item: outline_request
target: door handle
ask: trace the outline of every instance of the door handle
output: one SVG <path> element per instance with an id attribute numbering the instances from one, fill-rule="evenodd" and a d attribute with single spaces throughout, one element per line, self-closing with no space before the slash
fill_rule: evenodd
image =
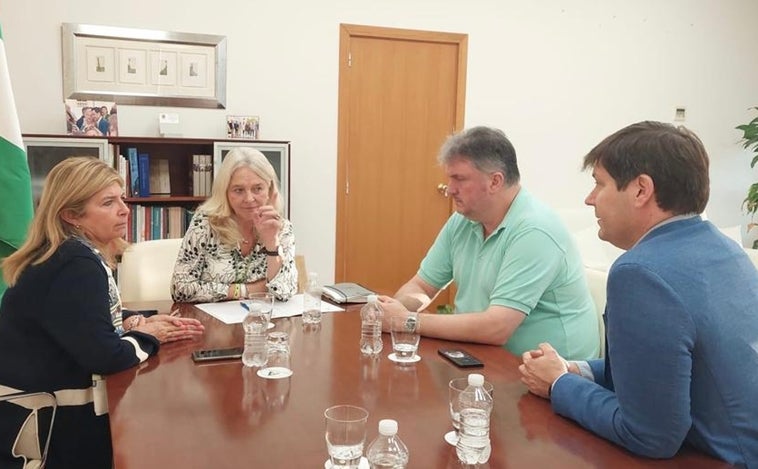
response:
<path id="1" fill-rule="evenodd" d="M 448 196 L 448 194 L 447 189 L 448 191 L 448 185 L 443 183 L 439 183 L 437 187 L 437 191 L 442 195 L 446 197 Z"/>

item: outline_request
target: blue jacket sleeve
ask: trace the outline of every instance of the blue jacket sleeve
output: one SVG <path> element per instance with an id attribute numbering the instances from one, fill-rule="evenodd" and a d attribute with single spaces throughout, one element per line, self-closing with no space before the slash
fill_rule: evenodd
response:
<path id="1" fill-rule="evenodd" d="M 604 387 L 608 388 L 609 386 L 605 378 L 605 369 L 604 371 L 605 363 L 605 359 L 594 359 L 587 361 L 593 374 L 593 378 L 596 383 Z"/>
<path id="2" fill-rule="evenodd" d="M 41 325 L 60 346 L 65 350 L 85 369 L 98 374 L 108 374 L 120 371 L 140 363 L 157 352 L 159 345 L 157 340 L 150 335 L 137 333 L 127 333 L 120 337 L 115 331 L 109 312 L 108 281 L 104 267 L 97 260 L 86 257 L 76 257 L 64 264 L 54 276 L 47 292 L 43 314 L 38 319 Z"/>
<path id="3" fill-rule="evenodd" d="M 637 265 L 623 264 L 613 268 L 609 276 L 607 318 L 608 357 L 611 376 L 604 376 L 601 383 L 595 383 L 572 374 L 562 376 L 553 387 L 551 398 L 553 408 L 557 413 L 572 419 L 599 435 L 643 456 L 658 458 L 671 457 L 679 450 L 691 426 L 690 403 L 691 357 L 694 341 L 694 326 L 676 292 L 653 272 Z M 596 378 L 603 373 L 602 367 L 592 366 Z"/>

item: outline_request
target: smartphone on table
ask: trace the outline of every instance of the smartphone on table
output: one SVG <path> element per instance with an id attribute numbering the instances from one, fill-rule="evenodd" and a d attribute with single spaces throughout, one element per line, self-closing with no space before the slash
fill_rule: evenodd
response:
<path id="1" fill-rule="evenodd" d="M 196 362 L 201 362 L 217 360 L 221 360 L 238 359 L 242 357 L 243 349 L 242 347 L 235 347 L 231 348 L 208 349 L 192 351 L 192 359 Z"/>
<path id="2" fill-rule="evenodd" d="M 472 355 L 465 351 L 460 349 L 439 349 L 438 352 L 441 356 L 457 366 L 462 368 L 483 367 L 484 365 L 481 361 Z"/>

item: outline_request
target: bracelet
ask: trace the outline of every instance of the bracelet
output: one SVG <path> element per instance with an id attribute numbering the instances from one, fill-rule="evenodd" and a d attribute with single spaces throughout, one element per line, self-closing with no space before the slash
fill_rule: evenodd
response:
<path id="1" fill-rule="evenodd" d="M 247 287 L 245 283 L 241 283 L 240 285 L 241 295 L 242 298 L 247 298 L 248 296 L 248 292 Z"/>
<path id="2" fill-rule="evenodd" d="M 239 299 L 240 297 L 241 292 L 240 285 L 238 284 L 232 284 L 231 287 L 231 298 L 234 299 Z"/>
<path id="3" fill-rule="evenodd" d="M 128 328 L 125 325 L 124 329 L 127 331 L 130 331 L 136 327 L 139 323 L 139 315 L 133 315 L 128 318 L 130 324 Z"/>

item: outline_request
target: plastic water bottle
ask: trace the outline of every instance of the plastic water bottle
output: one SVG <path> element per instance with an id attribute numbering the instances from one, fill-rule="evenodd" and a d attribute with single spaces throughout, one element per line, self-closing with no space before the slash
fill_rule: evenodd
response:
<path id="1" fill-rule="evenodd" d="M 304 324 L 319 324 L 321 321 L 322 312 L 321 311 L 321 302 L 322 288 L 319 282 L 317 273 L 309 271 L 307 284 L 303 298 L 303 314 L 302 319 Z"/>
<path id="2" fill-rule="evenodd" d="M 367 457 L 371 469 L 404 469 L 408 463 L 409 457 L 409 453 L 405 444 L 397 437 L 398 425 L 395 420 L 387 419 L 379 421 L 378 427 L 379 431 L 379 436 L 368 446 Z"/>
<path id="3" fill-rule="evenodd" d="M 456 452 L 460 461 L 465 464 L 482 464 L 488 461 L 491 451 L 491 445 L 489 436 L 490 418 L 493 405 L 492 397 L 483 389 L 484 377 L 480 374 L 468 374 L 468 387 L 459 396 L 460 410 L 460 428 L 459 437 L 456 447 Z"/>
<path id="4" fill-rule="evenodd" d="M 248 367 L 259 367 L 267 364 L 267 319 L 261 309 L 261 305 L 253 303 L 245 307 L 249 311 L 243 320 L 244 338 L 244 348 L 242 358 L 243 364 Z"/>
<path id="5" fill-rule="evenodd" d="M 383 347 L 381 331 L 383 311 L 378 301 L 377 295 L 368 295 L 368 302 L 361 310 L 361 332 L 360 349 L 363 354 L 370 355 L 377 355 L 381 352 Z"/>

